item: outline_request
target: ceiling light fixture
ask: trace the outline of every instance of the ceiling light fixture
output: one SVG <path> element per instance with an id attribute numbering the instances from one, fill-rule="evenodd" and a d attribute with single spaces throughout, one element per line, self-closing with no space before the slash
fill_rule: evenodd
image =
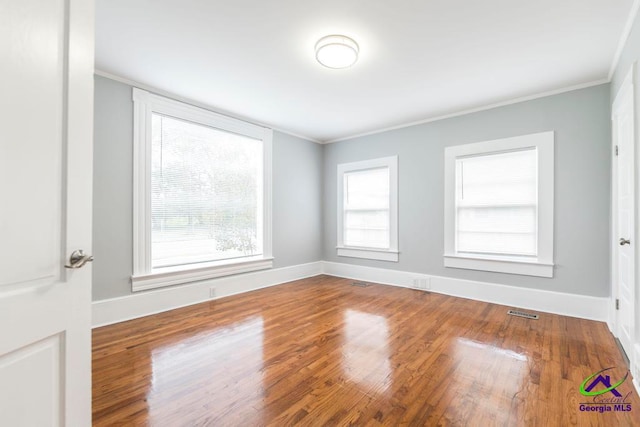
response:
<path id="1" fill-rule="evenodd" d="M 316 58 L 319 63 L 328 68 L 337 69 L 347 68 L 351 66 L 357 61 L 359 52 L 359 45 L 352 39 L 343 35 L 330 35 L 322 38 L 315 45 Z"/>

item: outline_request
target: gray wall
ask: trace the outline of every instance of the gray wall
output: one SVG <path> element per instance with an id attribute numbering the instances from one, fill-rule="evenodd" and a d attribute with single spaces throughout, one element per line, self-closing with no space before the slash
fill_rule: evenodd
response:
<path id="1" fill-rule="evenodd" d="M 132 87 L 97 75 L 95 81 L 94 178 L 94 229 L 93 300 L 99 300 L 131 294 L 130 278 L 132 273 L 132 244 L 133 106 L 131 98 Z M 282 133 L 274 132 L 273 147 L 273 240 L 274 268 L 319 261 L 322 257 L 322 149 L 320 145 Z"/>
<path id="2" fill-rule="evenodd" d="M 318 261 L 322 259 L 322 172 L 322 145 L 275 131 L 273 147 L 273 238 L 274 268 Z"/>
<path id="3" fill-rule="evenodd" d="M 93 265 L 93 299 L 97 300 L 131 294 L 130 278 L 133 270 L 132 237 L 133 181 L 133 104 L 131 100 L 132 88 L 105 78 L 95 77 L 94 144 L 93 254 L 95 258 Z"/>
<path id="4" fill-rule="evenodd" d="M 607 84 L 448 119 L 367 136 L 324 146 L 324 260 L 384 268 L 569 293 L 597 296 L 609 296 L 609 209 L 610 187 L 610 126 L 609 85 Z M 444 147 L 533 133 L 555 130 L 555 260 L 557 267 L 552 279 L 447 268 L 443 267 L 443 175 Z M 399 239 L 400 259 L 399 263 L 364 260 L 336 256 L 336 164 L 398 154 L 399 158 Z"/>
<path id="5" fill-rule="evenodd" d="M 615 71 L 612 77 L 611 86 L 611 100 L 614 99 L 632 64 L 640 58 L 640 12 L 636 17 L 633 26 L 621 55 Z"/>
<path id="6" fill-rule="evenodd" d="M 273 155 L 273 249 L 276 268 L 322 260 L 332 261 L 586 295 L 605 296 L 609 294 L 608 276 L 609 266 L 610 128 L 609 84 L 594 87 L 439 121 L 323 146 L 279 132 L 274 132 Z M 537 132 L 556 130 L 555 257 L 557 267 L 554 279 L 549 279 L 447 268 L 443 268 L 443 147 Z M 95 90 L 94 219 L 94 274 L 93 299 L 98 300 L 131 294 L 130 277 L 132 273 L 132 155 L 133 116 L 130 85 L 96 76 Z M 342 163 L 398 154 L 399 158 L 400 263 L 393 263 L 336 257 L 336 165 Z"/>

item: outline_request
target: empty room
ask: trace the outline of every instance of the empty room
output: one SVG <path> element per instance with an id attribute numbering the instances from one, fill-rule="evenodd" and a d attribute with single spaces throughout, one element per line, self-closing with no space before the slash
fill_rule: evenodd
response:
<path id="1" fill-rule="evenodd" d="M 538 426 L 640 426 L 640 249 L 640 97 L 640 0 L 487 0 L 329 1 L 185 0 L 21 0 L 0 5 L 1 92 L 0 195 L 0 425 L 5 426 Z"/>

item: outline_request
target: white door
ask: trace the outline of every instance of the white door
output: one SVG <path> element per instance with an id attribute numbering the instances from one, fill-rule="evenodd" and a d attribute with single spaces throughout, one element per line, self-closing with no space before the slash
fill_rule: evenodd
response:
<path id="1" fill-rule="evenodd" d="M 634 143 L 635 133 L 634 100 L 633 67 L 624 82 L 615 99 L 612 110 L 613 141 L 617 148 L 617 154 L 614 158 L 613 172 L 614 178 L 614 229 L 613 233 L 614 245 L 613 261 L 614 279 L 614 297 L 617 301 L 616 320 L 616 327 L 617 335 L 623 347 L 629 358 L 633 355 L 632 349 L 634 329 L 634 294 L 635 272 L 635 248 L 637 243 L 635 239 L 634 214 L 635 209 L 634 184 Z"/>
<path id="2" fill-rule="evenodd" d="M 91 250 L 92 146 L 94 21 L 92 0 L 1 0 L 0 5 L 0 426 L 89 426 L 91 422 L 91 392 L 90 327 L 91 267 L 65 270 L 64 265 L 75 249 Z"/>

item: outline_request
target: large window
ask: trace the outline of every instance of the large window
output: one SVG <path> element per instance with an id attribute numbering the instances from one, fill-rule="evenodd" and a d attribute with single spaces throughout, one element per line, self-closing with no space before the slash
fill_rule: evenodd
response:
<path id="1" fill-rule="evenodd" d="M 338 245 L 337 252 L 338 256 L 365 258 L 389 261 L 398 261 L 397 191 L 397 156 L 338 165 Z"/>
<path id="2" fill-rule="evenodd" d="M 466 145 L 450 147 L 445 150 L 445 266 L 548 277 L 553 276 L 553 132 L 536 134 Z"/>
<path id="3" fill-rule="evenodd" d="M 134 88 L 136 140 L 135 161 L 134 267 L 133 290 L 139 290 L 271 267 L 270 229 L 269 211 L 270 130 L 152 94 Z"/>

